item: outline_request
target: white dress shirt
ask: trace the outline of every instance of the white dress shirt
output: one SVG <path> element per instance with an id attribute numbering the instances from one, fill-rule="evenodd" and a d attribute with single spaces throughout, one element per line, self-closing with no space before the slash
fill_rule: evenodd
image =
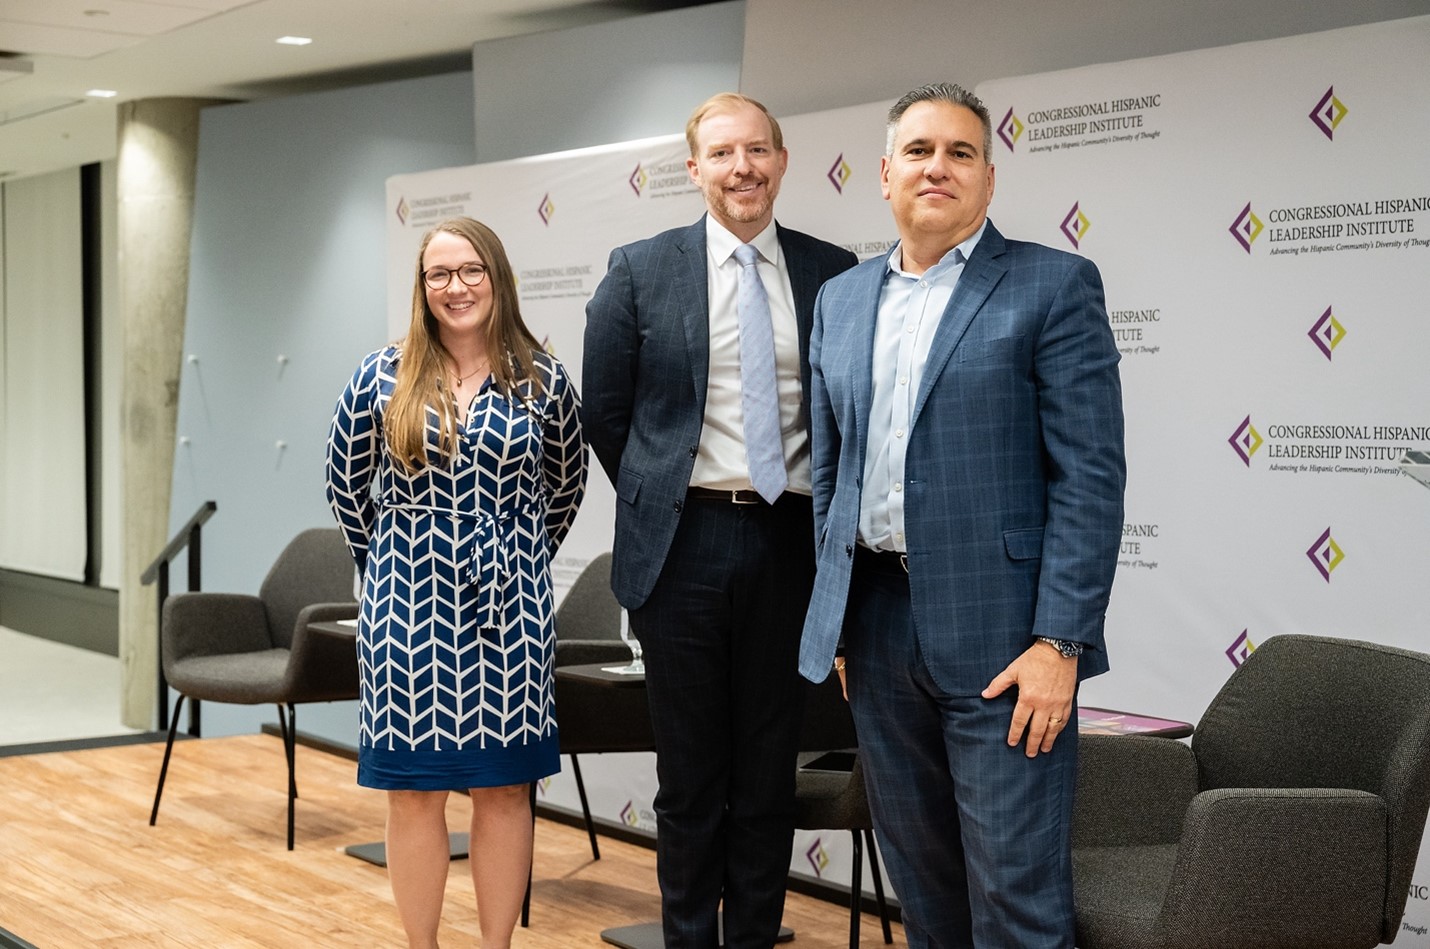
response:
<path id="1" fill-rule="evenodd" d="M 939 262 L 921 274 L 912 274 L 902 269 L 902 244 L 896 244 L 887 258 L 887 271 L 878 306 L 872 356 L 872 395 L 858 530 L 859 543 L 876 550 L 907 551 L 905 528 L 908 513 L 904 499 L 905 463 L 913 410 L 935 334 L 967 261 L 986 228 L 986 222 L 972 236 L 946 253 Z"/>
<path id="2" fill-rule="evenodd" d="M 708 382 L 702 431 L 690 485 L 729 491 L 751 488 L 744 437 L 737 300 L 739 265 L 732 255 L 741 242 L 710 215 L 706 216 L 709 346 Z M 766 291 L 772 318 L 783 449 L 790 491 L 810 495 L 809 436 L 803 424 L 798 327 L 789 275 L 773 222 L 750 242 L 760 254 L 756 267 Z"/>

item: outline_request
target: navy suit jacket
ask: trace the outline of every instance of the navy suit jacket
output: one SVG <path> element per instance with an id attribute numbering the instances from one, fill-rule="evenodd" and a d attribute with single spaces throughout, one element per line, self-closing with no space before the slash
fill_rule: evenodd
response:
<path id="1" fill-rule="evenodd" d="M 976 695 L 1039 635 L 1082 642 L 1079 678 L 1107 670 L 1102 630 L 1121 538 L 1125 473 L 1119 357 L 1107 319 L 1100 275 L 1090 260 L 1039 245 L 1005 239 L 990 222 L 965 267 L 937 329 L 913 410 L 904 483 L 911 604 L 917 640 L 936 684 L 952 694 Z M 800 672 L 816 682 L 828 677 L 844 620 L 856 541 L 869 422 L 873 333 L 887 262 L 881 255 L 830 281 L 820 292 L 811 347 L 811 429 L 818 574 L 801 645 Z"/>
<path id="2" fill-rule="evenodd" d="M 584 433 L 616 490 L 617 504 L 611 586 L 619 602 L 629 610 L 642 606 L 656 583 L 676 530 L 697 452 L 703 423 L 709 363 L 709 336 L 705 217 L 698 222 L 613 250 L 606 274 L 586 307 L 582 388 Z M 809 399 L 809 342 L 815 298 L 824 280 L 851 267 L 857 259 L 850 251 L 775 224 L 791 283 L 799 332 L 802 388 L 806 407 Z"/>

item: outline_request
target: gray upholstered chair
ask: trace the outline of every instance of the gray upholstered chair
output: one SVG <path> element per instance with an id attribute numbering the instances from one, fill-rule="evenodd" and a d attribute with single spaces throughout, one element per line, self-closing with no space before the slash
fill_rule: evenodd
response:
<path id="1" fill-rule="evenodd" d="M 858 948 L 861 916 L 863 859 L 866 849 L 885 943 L 893 941 L 862 768 L 857 752 L 857 739 L 851 714 L 837 675 L 832 675 L 821 684 L 805 683 L 805 706 L 800 741 L 800 766 L 796 773 L 795 828 L 806 830 L 849 830 L 852 838 L 850 913 L 850 948 Z"/>
<path id="2" fill-rule="evenodd" d="M 654 740 L 644 687 L 612 687 L 558 678 L 554 679 L 555 705 L 562 754 L 569 754 L 594 860 L 601 857 L 579 762 L 580 754 L 654 751 Z M 620 638 L 621 609 L 610 588 L 611 553 L 601 553 L 588 564 L 567 593 L 556 613 L 555 666 L 563 666 L 603 663 L 620 666 L 631 661 L 631 651 Z"/>
<path id="3" fill-rule="evenodd" d="M 1290 635 L 1268 639 L 1230 677 L 1199 722 L 1190 744 L 1146 737 L 1084 736 L 1081 740 L 1073 855 L 1078 944 L 1083 949 L 1239 949 L 1366 949 L 1394 939 L 1400 925 L 1430 803 L 1430 656 L 1359 641 Z"/>
<path id="4" fill-rule="evenodd" d="M 287 848 L 294 847 L 296 703 L 357 699 L 360 691 L 355 639 L 347 635 L 326 635 L 308 628 L 310 623 L 355 618 L 359 608 L 353 597 L 354 564 L 338 529 L 309 529 L 296 536 L 279 555 L 256 596 L 206 592 L 188 592 L 171 595 L 163 605 L 161 628 L 161 663 L 169 684 L 177 693 L 150 820 L 151 827 L 156 821 L 181 709 L 185 698 L 236 704 L 277 704 L 288 770 Z"/>

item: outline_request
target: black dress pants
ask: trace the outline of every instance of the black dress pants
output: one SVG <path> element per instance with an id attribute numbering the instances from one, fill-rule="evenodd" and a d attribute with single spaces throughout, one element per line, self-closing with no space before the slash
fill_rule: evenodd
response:
<path id="1" fill-rule="evenodd" d="M 780 927 L 793 838 L 794 780 L 804 688 L 797 671 L 798 646 L 814 573 L 811 499 L 787 493 L 772 505 L 688 498 L 660 577 L 646 604 L 631 613 L 631 628 L 644 647 L 647 686 L 657 751 L 657 865 L 666 949 L 713 949 L 718 945 L 717 918 L 723 900 L 725 945 L 734 949 L 769 949 Z"/>

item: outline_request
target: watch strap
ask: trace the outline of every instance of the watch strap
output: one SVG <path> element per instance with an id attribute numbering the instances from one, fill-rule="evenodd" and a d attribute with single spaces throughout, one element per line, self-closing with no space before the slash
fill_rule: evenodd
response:
<path id="1" fill-rule="evenodd" d="M 1066 658 L 1075 658 L 1081 655 L 1085 646 L 1079 642 L 1039 636 L 1037 639 L 1050 645 Z"/>

